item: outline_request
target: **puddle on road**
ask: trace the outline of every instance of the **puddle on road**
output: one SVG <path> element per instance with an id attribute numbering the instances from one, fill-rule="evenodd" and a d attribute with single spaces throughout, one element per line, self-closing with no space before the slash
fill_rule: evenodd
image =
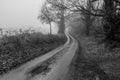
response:
<path id="1" fill-rule="evenodd" d="M 68 46 L 66 50 L 66 48 L 63 50 L 54 55 L 52 55 L 54 56 L 50 58 L 41 63 L 37 64 L 36 66 L 31 68 L 32 69 L 27 70 L 29 71 L 24 74 L 28 76 L 27 77 L 26 80 L 30 80 L 34 77 L 38 75 L 45 76 L 47 75 L 47 72 L 48 74 L 51 70 L 53 65 L 56 65 L 58 60 L 60 59 L 58 58 L 61 58 L 64 54 L 65 51 L 68 50 Z"/>
<path id="2" fill-rule="evenodd" d="M 32 75 L 30 76 L 33 77 L 38 74 L 45 75 L 47 74 L 45 73 L 47 73 L 52 69 L 50 68 L 49 67 L 47 64 L 42 64 L 44 65 L 37 66 L 37 67 L 28 73 Z"/>
<path id="3" fill-rule="evenodd" d="M 46 76 L 49 71 L 50 73 L 51 68 L 49 67 L 48 63 L 42 63 L 44 64 L 40 63 L 42 64 L 36 66 L 36 67 L 32 69 L 28 72 L 26 74 L 27 76 L 25 80 L 30 80 L 36 76 L 38 75 L 45 76 Z"/>

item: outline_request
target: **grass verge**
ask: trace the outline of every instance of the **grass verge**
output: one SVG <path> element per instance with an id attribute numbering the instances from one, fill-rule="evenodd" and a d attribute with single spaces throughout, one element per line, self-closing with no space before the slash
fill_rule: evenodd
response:
<path id="1" fill-rule="evenodd" d="M 77 61 L 75 62 L 77 63 L 76 66 L 80 78 L 78 79 L 82 78 L 81 80 L 87 79 L 89 80 L 94 79 L 96 80 L 97 78 L 101 80 L 120 80 L 120 54 L 119 55 L 120 51 L 120 48 L 117 47 L 111 50 L 110 50 L 105 47 L 105 43 L 99 43 L 99 39 L 98 39 L 94 37 L 91 36 L 87 37 L 81 37 L 80 42 L 81 42 L 82 52 L 79 54 L 82 54 L 83 57 L 84 55 L 84 59 L 82 58 L 81 60 L 81 55 L 79 57 Z M 83 77 L 84 75 L 84 79 Z"/>

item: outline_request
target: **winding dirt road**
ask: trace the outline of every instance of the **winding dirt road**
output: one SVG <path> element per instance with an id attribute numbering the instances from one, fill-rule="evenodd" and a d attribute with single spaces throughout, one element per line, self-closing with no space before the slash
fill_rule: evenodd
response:
<path id="1" fill-rule="evenodd" d="M 2 76 L 0 76 L 0 80 L 65 80 L 67 73 L 69 69 L 70 64 L 72 61 L 75 55 L 75 53 L 78 47 L 78 43 L 77 42 L 71 35 L 66 33 L 67 38 L 68 38 L 67 42 L 63 45 L 59 47 L 54 50 L 53 50 L 45 55 L 37 58 L 28 62 L 20 67 L 14 70 L 13 70 L 6 74 Z M 29 74 L 27 74 L 30 70 L 35 68 L 35 67 L 39 65 L 44 64 L 45 60 L 46 61 L 50 62 L 48 61 L 50 60 L 52 59 L 51 63 L 52 61 L 52 63 L 48 65 L 51 69 L 43 75 L 39 74 L 37 74 L 32 77 L 31 78 Z M 55 58 L 55 57 L 59 57 L 57 58 Z M 53 59 L 53 55 L 54 57 Z"/>

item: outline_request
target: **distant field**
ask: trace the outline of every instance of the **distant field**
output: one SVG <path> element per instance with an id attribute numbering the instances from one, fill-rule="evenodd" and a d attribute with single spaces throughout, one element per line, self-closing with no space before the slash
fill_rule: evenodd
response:
<path id="1" fill-rule="evenodd" d="M 38 32 L 37 33 L 33 32 L 35 33 L 25 33 L 9 36 L 3 36 L 0 40 L 0 75 L 1 75 L 17 67 L 18 67 L 24 63 L 37 57 L 40 56 L 44 55 L 45 53 L 51 51 L 53 49 L 54 49 L 62 44 L 64 44 L 66 42 L 66 38 L 65 35 L 61 36 L 53 35 L 45 35 Z"/>

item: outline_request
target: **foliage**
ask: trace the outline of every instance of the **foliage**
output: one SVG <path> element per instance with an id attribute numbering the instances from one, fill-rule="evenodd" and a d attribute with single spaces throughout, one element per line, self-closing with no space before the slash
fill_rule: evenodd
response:
<path id="1" fill-rule="evenodd" d="M 54 22 L 58 24 L 59 31 L 57 32 L 60 33 L 64 33 L 65 29 L 65 18 L 69 13 L 70 12 L 68 8 L 67 9 L 67 4 L 69 4 L 65 1 L 67 0 L 46 0 L 46 1 L 43 5 L 41 9 L 41 13 L 43 14 L 40 14 L 38 18 L 39 18 L 45 23 L 49 23 Z"/>
<path id="2" fill-rule="evenodd" d="M 48 7 L 47 6 L 46 2 L 42 7 L 41 9 L 41 13 L 38 17 L 39 20 L 40 18 L 41 22 L 45 23 L 49 23 L 50 24 L 53 20 L 54 22 L 53 16 Z"/>
<path id="3" fill-rule="evenodd" d="M 48 52 L 64 43 L 65 43 L 66 39 L 65 36 L 49 35 L 45 35 L 38 32 L 33 32 L 35 33 L 24 33 L 15 35 L 7 36 L 3 36 L 0 40 L 1 41 L 0 44 L 0 74 L 6 73 L 6 72 L 10 71 L 10 70 L 20 66 L 22 64 L 30 60 L 43 55 Z"/>
<path id="4" fill-rule="evenodd" d="M 72 10 L 72 12 L 81 14 L 81 12 L 83 17 L 84 15 L 83 20 L 87 20 L 85 22 L 87 23 L 85 23 L 87 27 L 87 28 L 86 32 L 89 33 L 89 29 L 91 29 L 88 27 L 92 25 L 92 20 L 93 22 L 95 18 L 98 17 L 103 19 L 101 19 L 102 21 L 102 26 L 100 27 L 103 27 L 103 31 L 102 32 L 105 36 L 103 41 L 107 43 L 108 44 L 114 43 L 115 42 L 119 43 L 120 41 L 120 26 L 119 28 L 120 22 L 120 1 L 118 0 L 108 0 L 110 1 L 104 0 L 68 0 L 69 5 L 70 3 L 69 8 L 71 12 Z"/>
<path id="5" fill-rule="evenodd" d="M 52 34 L 52 27 L 51 29 L 52 25 L 51 24 L 54 20 L 54 16 L 52 12 L 51 12 L 49 7 L 47 6 L 50 6 L 46 3 L 44 4 L 43 5 L 41 9 L 41 13 L 38 17 L 38 20 L 39 18 L 41 22 L 44 23 L 50 24 L 50 34 Z"/>

